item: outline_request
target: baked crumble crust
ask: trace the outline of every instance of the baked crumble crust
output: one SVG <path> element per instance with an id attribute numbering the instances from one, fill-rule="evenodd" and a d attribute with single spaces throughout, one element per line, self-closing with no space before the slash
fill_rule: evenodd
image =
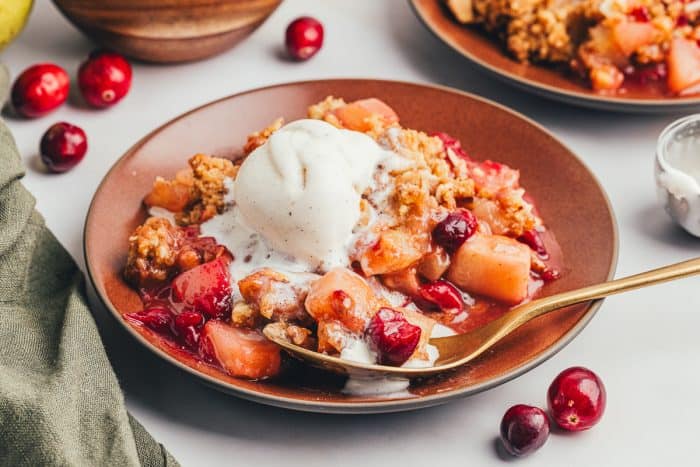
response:
<path id="1" fill-rule="evenodd" d="M 193 188 L 190 202 L 185 210 L 175 215 L 176 222 L 181 225 L 199 224 L 222 212 L 225 206 L 224 200 L 227 190 L 224 183 L 226 178 L 235 178 L 239 167 L 228 159 L 201 154 L 197 154 L 188 161 L 193 174 Z"/>
<path id="2" fill-rule="evenodd" d="M 270 136 L 276 131 L 284 125 L 284 119 L 280 117 L 275 120 L 263 130 L 257 132 L 251 133 L 248 137 L 243 149 L 244 155 L 246 156 L 265 143 Z"/>
<path id="3" fill-rule="evenodd" d="M 129 246 L 127 264 L 125 271 L 126 279 L 137 285 L 142 285 L 152 282 L 167 280 L 170 276 L 170 272 L 177 259 L 178 247 L 183 234 L 181 230 L 171 224 L 167 219 L 156 217 L 150 217 L 143 225 L 139 226 L 129 238 Z"/>
<path id="4" fill-rule="evenodd" d="M 179 171 L 173 180 L 166 180 L 161 177 L 157 177 L 150 193 L 145 197 L 144 202 L 148 207 L 157 206 L 168 210 L 174 213 L 176 224 L 184 226 L 202 223 L 217 214 L 223 212 L 225 205 L 224 200 L 227 190 L 224 182 L 226 178 L 235 178 L 241 162 L 234 163 L 228 159 L 201 154 L 197 154 L 188 159 L 189 168 Z"/>

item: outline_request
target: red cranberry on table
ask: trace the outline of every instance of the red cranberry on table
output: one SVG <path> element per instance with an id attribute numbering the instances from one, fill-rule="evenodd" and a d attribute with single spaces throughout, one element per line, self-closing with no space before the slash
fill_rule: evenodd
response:
<path id="1" fill-rule="evenodd" d="M 312 17 L 300 17 L 291 22 L 286 29 L 285 40 L 285 44 L 288 52 L 291 57 L 298 60 L 307 60 L 317 53 L 321 48 L 323 43 L 324 31 L 322 24 Z"/>
<path id="2" fill-rule="evenodd" d="M 547 441 L 550 431 L 550 422 L 545 412 L 541 408 L 520 404 L 512 407 L 505 413 L 500 426 L 500 433 L 503 445 L 507 452 L 514 456 L 524 456 L 529 454 L 540 448 Z"/>
<path id="3" fill-rule="evenodd" d="M 380 364 L 398 366 L 406 362 L 413 353 L 418 344 L 421 334 L 421 328 L 409 323 L 403 314 L 390 308 L 381 308 L 370 321 L 366 331 L 372 349 L 377 352 Z"/>
<path id="4" fill-rule="evenodd" d="M 86 135 L 82 129 L 74 125 L 64 122 L 60 122 L 53 125 L 46 131 L 41 140 L 40 145 L 40 156 L 45 165 L 53 172 L 58 173 L 68 171 L 80 162 L 84 157 L 88 148 Z"/>
<path id="5" fill-rule="evenodd" d="M 119 54 L 104 50 L 97 50 L 90 54 L 87 60 L 80 65 L 78 76 L 79 86 L 82 94 L 87 103 L 94 107 L 103 108 L 114 105 L 128 93 L 131 85 L 132 71 L 129 62 Z"/>
<path id="6" fill-rule="evenodd" d="M 66 101 L 69 93 L 69 85 L 70 81 L 68 75 L 64 69 L 54 64 L 48 63 L 42 63 L 30 67 L 23 71 L 13 84 L 11 96 L 12 103 L 16 111 L 22 116 L 32 118 L 43 116 L 56 108 Z"/>
<path id="7" fill-rule="evenodd" d="M 433 229 L 432 236 L 436 243 L 437 243 L 451 253 L 455 251 L 469 238 L 476 232 L 478 226 L 478 222 L 475 216 L 468 209 L 459 209 L 452 212 Z"/>
<path id="8" fill-rule="evenodd" d="M 582 367 L 573 367 L 565 370 L 558 375 L 549 387 L 548 396 L 548 405 L 554 421 L 562 428 L 568 431 L 580 431 L 590 428 L 600 420 L 604 412 L 606 404 L 606 393 L 604 385 L 598 376 L 592 371 Z"/>
<path id="9" fill-rule="evenodd" d="M 464 302 L 461 294 L 457 288 L 448 281 L 440 279 L 436 281 L 422 285 L 419 290 L 419 292 L 422 298 L 436 305 L 443 310 L 462 311 L 464 308 Z"/>

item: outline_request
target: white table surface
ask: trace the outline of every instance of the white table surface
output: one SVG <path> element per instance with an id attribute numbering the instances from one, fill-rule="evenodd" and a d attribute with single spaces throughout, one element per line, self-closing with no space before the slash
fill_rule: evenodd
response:
<path id="1" fill-rule="evenodd" d="M 321 466 L 394 465 L 403 467 L 431 465 L 502 465 L 494 444 L 502 413 L 513 403 L 544 405 L 547 386 L 559 370 L 581 364 L 599 373 L 608 388 L 608 409 L 601 423 L 592 430 L 571 436 L 554 434 L 540 451 L 518 465 L 577 466 L 606 465 L 696 465 L 700 414 L 700 339 L 700 298 L 697 279 L 689 279 L 608 299 L 590 325 L 567 347 L 549 361 L 516 380 L 479 395 L 434 408 L 408 413 L 367 416 L 337 416 L 306 414 L 268 407 L 230 397 L 193 382 L 146 352 L 104 318 L 104 310 L 94 307 L 131 412 L 185 465 L 252 465 Z M 329 77 L 375 77 L 438 83 L 470 91 L 514 108 L 549 128 L 582 158 L 602 182 L 614 206 L 620 230 L 619 274 L 627 274 L 698 255 L 700 242 L 675 227 L 656 203 L 652 171 L 655 138 L 665 125 L 680 115 L 639 116 L 607 113 L 570 107 L 529 95 L 499 83 L 470 67 L 462 58 L 441 44 L 419 23 L 404 0 L 351 0 L 329 2 L 288 0 L 245 43 L 221 55 L 199 63 L 171 66 L 134 65 L 133 89 L 123 102 L 108 111 L 95 111 L 68 105 L 45 118 L 29 121 L 8 121 L 28 169 L 24 182 L 37 198 L 37 206 L 60 241 L 83 268 L 82 231 L 85 215 L 94 190 L 114 161 L 138 139 L 165 121 L 193 107 L 239 91 L 280 82 Z M 26 30 L 0 57 L 16 75 L 27 66 L 40 61 L 54 61 L 73 73 L 93 46 L 65 21 L 48 0 L 38 0 Z M 81 125 L 89 136 L 90 150 L 85 160 L 72 172 L 57 176 L 44 173 L 37 156 L 38 142 L 46 127 L 61 119 Z M 291 63 L 278 58 L 286 24 L 300 14 L 312 14 L 324 23 L 326 35 L 323 51 L 308 63 Z M 135 348 L 113 344 L 118 339 Z"/>

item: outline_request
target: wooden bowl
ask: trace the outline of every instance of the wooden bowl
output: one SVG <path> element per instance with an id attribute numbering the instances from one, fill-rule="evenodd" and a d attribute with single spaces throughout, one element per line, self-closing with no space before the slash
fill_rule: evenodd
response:
<path id="1" fill-rule="evenodd" d="M 533 320 L 511 334 L 471 364 L 441 375 L 413 382 L 409 390 L 415 397 L 369 397 L 351 396 L 341 393 L 345 378 L 300 365 L 273 380 L 257 382 L 234 378 L 193 358 L 190 354 L 173 352 L 172 347 L 146 327 L 129 325 L 121 315 L 143 309 L 139 295 L 122 279 L 129 234 L 147 218 L 142 202 L 157 175 L 172 177 L 196 151 L 231 158 L 239 155 L 247 135 L 281 116 L 288 121 L 305 117 L 307 107 L 331 94 L 350 100 L 377 96 L 395 109 L 406 126 L 431 132 L 444 131 L 460 139 L 468 152 L 476 158 L 502 161 L 520 169 L 522 182 L 536 201 L 540 212 L 562 248 L 564 261 L 563 277 L 544 286 L 543 296 L 611 279 L 617 259 L 617 239 L 614 214 L 603 190 L 586 166 L 551 134 L 532 121 L 504 107 L 470 94 L 433 86 L 378 80 L 343 79 L 291 83 L 249 91 L 207 104 L 164 124 L 134 145 L 110 170 L 96 192 L 87 216 L 84 243 L 88 273 L 101 300 L 131 335 L 157 355 L 207 384 L 229 393 L 267 404 L 307 411 L 342 413 L 371 413 L 410 410 L 438 404 L 476 393 L 505 382 L 538 365 L 564 347 L 590 321 L 601 302 L 581 304 Z M 123 346 L 133 346 L 132 340 L 125 340 Z"/>
<path id="2" fill-rule="evenodd" d="M 53 0 L 60 11 L 80 30 L 99 44 L 134 58 L 152 62 L 170 63 L 198 60 L 224 51 L 241 41 L 254 31 L 280 4 L 281 0 L 64 0 Z"/>

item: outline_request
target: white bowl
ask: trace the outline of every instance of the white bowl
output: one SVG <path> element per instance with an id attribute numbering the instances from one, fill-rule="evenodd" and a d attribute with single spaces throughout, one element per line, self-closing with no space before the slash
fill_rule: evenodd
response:
<path id="1" fill-rule="evenodd" d="M 665 209 L 673 220 L 694 236 L 700 237 L 700 114 L 695 114 L 680 119 L 672 123 L 663 130 L 658 139 L 656 153 L 655 174 L 658 196 Z"/>

